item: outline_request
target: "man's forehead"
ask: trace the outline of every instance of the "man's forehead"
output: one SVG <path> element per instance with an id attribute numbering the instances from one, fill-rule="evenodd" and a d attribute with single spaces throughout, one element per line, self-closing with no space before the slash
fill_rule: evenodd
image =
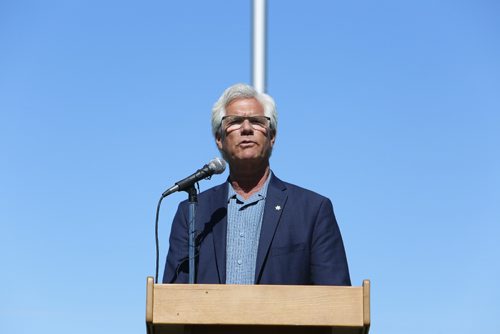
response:
<path id="1" fill-rule="evenodd" d="M 255 98 L 240 98 L 233 100 L 229 103 L 228 103 L 226 107 L 226 111 L 230 111 L 232 113 L 250 114 L 248 113 L 256 114 L 254 113 L 262 114 L 264 113 L 264 109 L 261 103 Z"/>

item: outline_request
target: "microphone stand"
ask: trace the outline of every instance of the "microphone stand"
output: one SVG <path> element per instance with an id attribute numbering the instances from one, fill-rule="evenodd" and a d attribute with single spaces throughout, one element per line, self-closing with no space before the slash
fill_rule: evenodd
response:
<path id="1" fill-rule="evenodd" d="M 189 223 L 189 241 L 188 245 L 189 253 L 189 284 L 194 284 L 196 275 L 195 268 L 195 252 L 196 248 L 195 241 L 195 234 L 196 236 L 195 226 L 196 210 L 198 202 L 197 191 L 194 184 L 185 190 L 188 193 L 189 211 L 188 219 Z"/>

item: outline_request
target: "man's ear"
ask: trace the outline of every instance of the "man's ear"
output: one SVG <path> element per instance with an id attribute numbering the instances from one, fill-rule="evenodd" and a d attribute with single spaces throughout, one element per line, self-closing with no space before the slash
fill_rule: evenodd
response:
<path id="1" fill-rule="evenodd" d="M 216 144 L 219 150 L 222 150 L 222 141 L 221 134 L 218 132 L 216 135 L 215 142 L 216 140 Z"/>
<path id="2" fill-rule="evenodd" d="M 270 140 L 272 145 L 274 145 L 276 137 L 277 131 L 278 130 L 273 130 L 272 132 L 271 130 L 270 137 L 271 137 Z"/>

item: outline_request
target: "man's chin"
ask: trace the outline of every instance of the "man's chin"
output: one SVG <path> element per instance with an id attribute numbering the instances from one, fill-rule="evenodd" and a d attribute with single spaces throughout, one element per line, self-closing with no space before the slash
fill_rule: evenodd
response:
<path id="1" fill-rule="evenodd" d="M 250 150 L 245 151 L 241 151 L 234 155 L 229 156 L 224 152 L 221 151 L 223 157 L 229 165 L 238 165 L 251 164 L 251 165 L 263 163 L 268 165 L 270 156 L 271 156 L 272 150 L 264 153 L 262 152 L 250 152 Z"/>
<path id="2" fill-rule="evenodd" d="M 228 162 L 231 166 L 231 164 L 235 165 L 253 165 L 268 164 L 269 162 L 269 158 L 265 156 L 245 155 L 241 155 L 232 157 L 231 158 Z"/>
<path id="3" fill-rule="evenodd" d="M 246 155 L 242 156 L 237 156 L 233 158 L 233 161 L 242 163 L 247 162 L 256 162 L 264 160 L 263 157 L 248 155 L 249 156 Z"/>

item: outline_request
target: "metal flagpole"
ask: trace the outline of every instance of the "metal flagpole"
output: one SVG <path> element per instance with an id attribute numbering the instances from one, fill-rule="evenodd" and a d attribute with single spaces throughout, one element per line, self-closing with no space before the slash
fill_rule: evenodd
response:
<path id="1" fill-rule="evenodd" d="M 266 92 L 266 6 L 266 0 L 253 0 L 253 26 L 252 69 L 252 84 L 257 91 L 262 93 Z"/>

